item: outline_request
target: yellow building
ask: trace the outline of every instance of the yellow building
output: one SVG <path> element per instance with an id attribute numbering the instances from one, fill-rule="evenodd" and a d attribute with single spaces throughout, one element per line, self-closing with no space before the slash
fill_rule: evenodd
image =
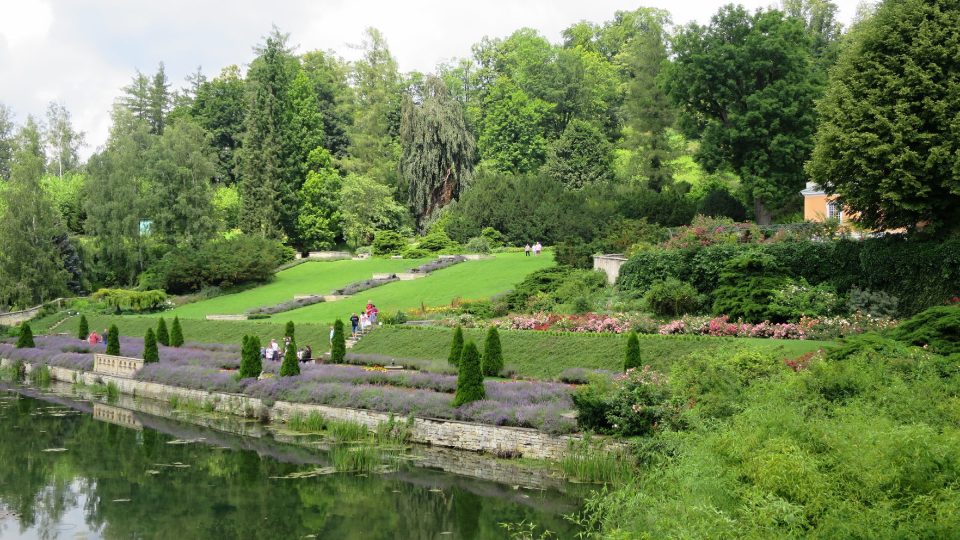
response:
<path id="1" fill-rule="evenodd" d="M 842 224 L 848 221 L 849 219 L 841 204 L 837 200 L 837 196 L 828 194 L 813 182 L 807 182 L 806 189 L 800 191 L 804 198 L 804 221 L 812 221 L 823 222 L 829 219 L 833 219 Z"/>

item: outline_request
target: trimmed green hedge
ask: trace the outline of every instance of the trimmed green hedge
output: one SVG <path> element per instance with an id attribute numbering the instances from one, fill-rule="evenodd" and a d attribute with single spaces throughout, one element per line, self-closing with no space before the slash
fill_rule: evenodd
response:
<path id="1" fill-rule="evenodd" d="M 855 285 L 863 289 L 885 292 L 898 297 L 901 315 L 911 315 L 932 306 L 940 305 L 960 293 L 960 239 L 956 238 L 941 242 L 909 240 L 899 235 L 862 240 L 814 241 L 795 241 L 766 244 L 733 244 L 668 250 L 664 249 L 644 251 L 634 255 L 621 269 L 618 286 L 621 290 L 645 292 L 653 282 L 671 277 L 692 283 L 699 292 L 711 295 L 717 286 L 722 268 L 730 260 L 752 248 L 772 256 L 791 278 L 804 278 L 812 284 L 830 283 L 843 293 Z"/>

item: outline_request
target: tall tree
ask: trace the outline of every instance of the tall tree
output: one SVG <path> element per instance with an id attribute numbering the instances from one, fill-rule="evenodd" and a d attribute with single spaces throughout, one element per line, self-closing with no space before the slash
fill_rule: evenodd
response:
<path id="1" fill-rule="evenodd" d="M 401 175 L 408 186 L 409 202 L 419 223 L 459 196 L 460 191 L 470 183 L 475 156 L 475 142 L 466 125 L 461 104 L 453 99 L 445 83 L 437 76 L 430 76 L 426 80 L 416 104 L 411 96 L 404 104 L 400 138 L 403 150 L 400 166 Z"/>
<path id="2" fill-rule="evenodd" d="M 50 174 L 54 174 L 62 179 L 65 174 L 78 168 L 80 164 L 79 149 L 84 143 L 84 133 L 75 131 L 71 122 L 71 115 L 63 104 L 52 102 L 48 106 L 45 138 L 48 160 L 47 169 Z"/>
<path id="3" fill-rule="evenodd" d="M 16 145 L 12 109 L 0 102 L 0 180 L 8 180 L 10 177 L 10 171 L 14 152 Z"/>
<path id="4" fill-rule="evenodd" d="M 296 173 L 302 181 L 309 169 L 308 164 L 308 157 L 311 151 L 317 148 L 322 148 L 324 137 L 324 120 L 319 101 L 312 84 L 306 73 L 300 69 L 292 81 L 288 97 L 291 108 L 290 121 L 287 127 L 290 133 L 293 155 L 289 158 L 296 166 Z"/>
<path id="5" fill-rule="evenodd" d="M 149 101 L 147 115 L 147 119 L 151 127 L 151 132 L 158 135 L 163 133 L 166 123 L 166 117 L 169 112 L 172 105 L 172 96 L 169 89 L 170 85 L 166 75 L 164 63 L 160 62 L 158 69 L 152 78 L 148 93 Z"/>
<path id="6" fill-rule="evenodd" d="M 831 74 L 829 89 L 818 107 L 822 120 L 817 133 L 815 150 L 807 169 L 814 180 L 860 214 L 859 219 L 872 228 L 914 228 L 921 223 L 944 232 L 960 229 L 960 46 L 960 5 L 948 0 L 889 0 L 881 5 L 874 16 L 856 26 Z"/>
<path id="7" fill-rule="evenodd" d="M 68 276 L 56 238 L 65 232 L 59 216 L 39 183 L 46 165 L 39 129 L 32 117 L 28 117 L 18 136 L 17 146 L 14 153 L 9 183 L 0 193 L 7 211 L 0 213 L 0 274 L 0 305 L 26 307 L 54 298 L 66 292 Z"/>
<path id="8" fill-rule="evenodd" d="M 394 199 L 389 187 L 365 176 L 350 174 L 344 179 L 340 192 L 340 213 L 344 237 L 351 246 L 356 247 L 371 244 L 376 230 L 396 229 L 403 223 L 406 212 Z"/>
<path id="9" fill-rule="evenodd" d="M 94 258 L 98 282 L 109 284 L 130 285 L 134 283 L 137 275 L 144 270 L 148 260 L 141 228 L 141 220 L 147 220 L 148 211 L 145 184 L 145 166 L 149 150 L 155 139 L 146 120 L 141 120 L 123 106 L 114 109 L 111 133 L 104 149 L 91 157 L 88 163 L 88 180 L 86 184 L 86 232 L 95 238 Z"/>
<path id="10" fill-rule="evenodd" d="M 239 161 L 238 156 L 244 131 L 244 120 L 247 107 L 245 85 L 237 66 L 232 65 L 223 69 L 219 75 L 212 80 L 201 83 L 197 90 L 191 106 L 191 117 L 212 136 L 211 143 L 216 152 L 217 162 L 215 177 L 216 182 L 226 184 L 235 184 L 239 175 Z"/>
<path id="11" fill-rule="evenodd" d="M 824 72 L 835 62 L 838 51 L 837 45 L 842 33 L 842 26 L 836 19 L 838 6 L 830 0 L 781 0 L 782 8 L 787 15 L 802 21 L 810 38 L 811 50 L 818 67 Z"/>
<path id="12" fill-rule="evenodd" d="M 531 97 L 506 77 L 501 77 L 496 81 L 484 101 L 485 116 L 479 142 L 481 157 L 492 164 L 498 169 L 506 172 L 523 173 L 534 171 L 543 163 L 546 153 L 547 143 L 542 125 L 551 108 L 545 101 Z"/>
<path id="13" fill-rule="evenodd" d="M 153 230 L 161 240 L 171 246 L 183 246 L 195 248 L 210 238 L 217 228 L 213 216 L 211 179 L 215 169 L 209 135 L 200 127 L 188 119 L 182 119 L 167 127 L 150 151 L 148 158 L 149 163 L 151 216 L 153 220 Z"/>
<path id="14" fill-rule="evenodd" d="M 675 59 L 667 74 L 668 91 L 681 109 L 688 134 L 701 140 L 696 160 L 710 172 L 728 168 L 738 173 L 748 197 L 753 200 L 756 220 L 763 225 L 771 222 L 771 210 L 799 205 L 799 192 L 804 183 L 803 164 L 809 158 L 816 119 L 814 102 L 822 90 L 813 71 L 808 35 L 800 22 L 777 11 L 758 11 L 751 15 L 743 7 L 725 6 L 713 17 L 708 27 L 693 23 L 679 31 L 674 44 Z"/>
<path id="15" fill-rule="evenodd" d="M 342 181 L 337 171 L 332 168 L 332 162 L 329 152 L 323 148 L 317 148 L 311 155 L 310 170 L 298 196 L 300 206 L 297 225 L 300 248 L 304 251 L 325 250 L 333 248 L 342 237 L 341 228 L 340 203 L 339 198 Z"/>
<path id="16" fill-rule="evenodd" d="M 551 145 L 548 157 L 544 167 L 546 173 L 569 189 L 578 190 L 590 185 L 609 181 L 613 175 L 613 158 L 611 146 L 597 127 L 583 120 L 575 120 L 568 124 L 562 136 Z"/>
<path id="17" fill-rule="evenodd" d="M 120 99 L 120 104 L 132 113 L 133 116 L 145 122 L 149 122 L 150 106 L 151 78 L 137 70 L 130 84 L 122 89 L 124 94 Z"/>
<path id="18" fill-rule="evenodd" d="M 241 224 L 244 231 L 276 238 L 295 234 L 296 210 L 295 194 L 300 182 L 295 165 L 290 160 L 292 143 L 288 129 L 292 112 L 289 97 L 291 82 L 296 74 L 297 62 L 287 45 L 288 36 L 275 28 L 262 45 L 257 48 L 258 56 L 252 63 L 248 72 L 248 105 L 241 154 L 241 176 L 240 189 L 244 219 Z"/>
<path id="19" fill-rule="evenodd" d="M 363 45 L 364 54 L 362 59 L 354 63 L 352 75 L 355 97 L 355 114 L 353 124 L 349 130 L 351 143 L 349 153 L 352 158 L 346 161 L 347 169 L 393 186 L 397 185 L 397 164 L 400 153 L 398 138 L 402 97 L 402 79 L 398 71 L 396 60 L 392 56 L 383 35 L 375 28 L 367 28 Z"/>
<path id="20" fill-rule="evenodd" d="M 301 57 L 302 68 L 312 84 L 323 120 L 323 145 L 334 157 L 339 158 L 346 156 L 350 140 L 347 134 L 351 120 L 353 92 L 348 83 L 349 68 L 344 61 L 333 54 L 319 51 L 310 51 Z"/>

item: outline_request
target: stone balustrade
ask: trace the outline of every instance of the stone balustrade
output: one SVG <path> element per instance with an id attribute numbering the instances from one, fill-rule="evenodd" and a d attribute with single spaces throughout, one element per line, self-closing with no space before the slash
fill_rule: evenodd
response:
<path id="1" fill-rule="evenodd" d="M 103 354 L 98 353 L 94 355 L 94 373 L 101 375 L 107 375 L 121 377 L 130 378 L 134 375 L 136 371 L 143 367 L 144 363 L 142 359 Z"/>

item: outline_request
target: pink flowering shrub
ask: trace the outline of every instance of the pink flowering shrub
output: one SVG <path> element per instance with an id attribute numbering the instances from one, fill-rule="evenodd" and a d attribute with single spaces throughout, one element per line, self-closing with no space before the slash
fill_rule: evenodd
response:
<path id="1" fill-rule="evenodd" d="M 656 324 L 649 316 L 617 314 L 613 315 L 591 313 L 574 315 L 567 315 L 549 314 L 540 312 L 532 315 L 519 315 L 504 320 L 500 325 L 501 329 L 524 330 L 548 330 L 585 333 L 613 333 L 620 334 L 635 330 L 641 333 L 652 333 L 656 331 Z"/>
<path id="2" fill-rule="evenodd" d="M 773 323 L 766 321 L 754 324 L 741 321 L 731 322 L 728 316 L 723 316 L 711 318 L 701 317 L 691 317 L 675 320 L 659 327 L 660 335 L 686 334 L 693 335 L 702 335 L 718 337 L 747 337 L 781 339 L 808 339 L 809 326 L 801 323 Z"/>
<path id="3" fill-rule="evenodd" d="M 679 410 L 671 403 L 671 393 L 666 376 L 646 366 L 641 369 L 630 369 L 615 378 L 613 394 L 607 414 L 607 418 L 614 432 L 626 436 L 644 435 L 654 432 L 665 422 L 674 420 Z"/>

